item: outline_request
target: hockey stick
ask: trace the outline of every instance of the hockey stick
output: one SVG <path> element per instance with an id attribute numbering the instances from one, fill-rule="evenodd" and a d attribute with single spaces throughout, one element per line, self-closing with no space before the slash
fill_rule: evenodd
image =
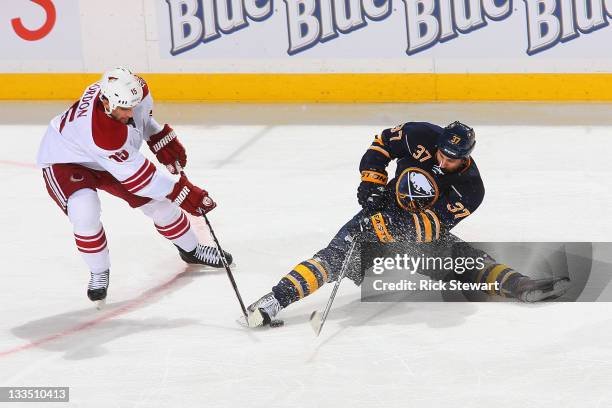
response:
<path id="1" fill-rule="evenodd" d="M 346 274 L 355 246 L 357 242 L 358 235 L 354 236 L 348 252 L 342 264 L 340 273 L 336 281 L 329 299 L 322 313 L 316 310 L 311 313 L 310 320 L 311 326 L 318 337 L 327 318 L 339 287 L 342 280 Z"/>
<path id="2" fill-rule="evenodd" d="M 225 254 L 222 249 L 210 222 L 209 221 L 206 214 L 200 210 L 200 214 L 204 219 L 210 232 L 219 253 L 223 264 L 238 300 L 244 316 L 247 320 L 247 311 L 239 291 L 235 280 L 232 273 L 229 265 L 225 257 Z M 186 176 L 184 171 L 178 162 L 175 163 L 176 169 L 180 171 L 181 176 L 187 177 Z"/>

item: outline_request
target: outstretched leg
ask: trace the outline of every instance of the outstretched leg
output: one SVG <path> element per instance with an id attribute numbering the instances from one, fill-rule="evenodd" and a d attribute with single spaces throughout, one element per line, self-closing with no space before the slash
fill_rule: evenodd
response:
<path id="1" fill-rule="evenodd" d="M 259 324 L 267 324 L 283 309 L 295 302 L 313 293 L 326 283 L 336 280 L 354 239 L 358 236 L 358 241 L 355 248 L 356 255 L 349 262 L 346 276 L 359 285 L 363 279 L 359 252 L 361 242 L 391 242 L 406 236 L 413 236 L 416 230 L 414 224 L 413 218 L 397 217 L 390 211 L 385 211 L 372 214 L 362 210 L 342 227 L 326 247 L 315 253 L 313 257 L 299 263 L 274 286 L 270 292 L 248 307 L 249 313 L 257 311 L 264 317 Z M 434 235 L 440 232 L 434 230 Z"/>
<path id="2" fill-rule="evenodd" d="M 439 248 L 447 252 L 455 258 L 459 257 L 484 258 L 484 268 L 467 270 L 463 274 L 451 273 L 446 275 L 443 280 L 455 279 L 467 283 L 487 284 L 490 289 L 486 290 L 485 294 L 514 298 L 524 302 L 535 302 L 558 297 L 564 294 L 570 288 L 570 280 L 566 277 L 553 277 L 541 279 L 534 279 L 518 272 L 508 265 L 498 262 L 483 250 L 474 247 L 449 233 L 444 236 Z"/>
<path id="3" fill-rule="evenodd" d="M 90 271 L 90 279 L 87 292 L 89 299 L 93 301 L 102 301 L 106 298 L 109 281 L 110 258 L 104 229 L 100 220 L 101 212 L 100 201 L 96 191 L 91 189 L 82 189 L 73 193 L 67 200 L 67 215 L 73 227 L 75 241 L 77 248 Z"/>

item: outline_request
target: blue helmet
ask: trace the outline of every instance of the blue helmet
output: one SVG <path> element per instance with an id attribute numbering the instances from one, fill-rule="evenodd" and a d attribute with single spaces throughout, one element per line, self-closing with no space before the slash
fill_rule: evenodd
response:
<path id="1" fill-rule="evenodd" d="M 444 128 L 438 139 L 438 149 L 445 155 L 454 159 L 467 158 L 473 150 L 476 142 L 475 139 L 475 133 L 472 128 L 458 121 L 455 121 Z"/>

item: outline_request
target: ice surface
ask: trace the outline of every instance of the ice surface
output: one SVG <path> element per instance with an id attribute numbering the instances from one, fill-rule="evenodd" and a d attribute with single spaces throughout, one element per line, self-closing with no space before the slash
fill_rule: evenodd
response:
<path id="1" fill-rule="evenodd" d="M 102 193 L 103 217 L 112 259 L 109 306 L 99 313 L 85 297 L 88 274 L 75 248 L 68 221 L 46 194 L 40 170 L 33 167 L 37 145 L 50 118 L 69 103 L 0 104 L 0 130 L 5 143 L 0 151 L 2 279 L 0 283 L 0 386 L 70 386 L 71 407 L 464 407 L 612 407 L 612 303 L 568 303 L 533 305 L 498 303 L 360 303 L 358 287 L 344 282 L 320 338 L 314 337 L 307 316 L 326 303 L 332 285 L 284 311 L 285 326 L 278 329 L 247 331 L 234 322 L 241 312 L 224 271 L 202 273 L 183 264 L 172 245 L 159 236 L 146 217 L 116 199 Z M 466 241 L 612 241 L 610 161 L 612 123 L 609 105 L 478 104 L 400 105 L 165 105 L 156 108 L 157 120 L 171 123 L 188 150 L 188 177 L 208 189 L 220 206 L 209 215 L 222 245 L 236 257 L 235 277 L 247 305 L 265 293 L 292 267 L 326 245 L 338 228 L 358 210 L 355 194 L 359 178 L 357 166 L 374 133 L 410 119 L 446 123 L 459 119 L 475 125 L 479 139 L 474 155 L 487 188 L 484 204 L 455 230 Z"/>

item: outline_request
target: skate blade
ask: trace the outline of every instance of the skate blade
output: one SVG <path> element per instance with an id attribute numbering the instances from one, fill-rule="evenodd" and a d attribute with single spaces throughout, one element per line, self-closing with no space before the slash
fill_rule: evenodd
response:
<path id="1" fill-rule="evenodd" d="M 536 290 L 527 293 L 525 297 L 525 301 L 529 303 L 537 302 L 547 300 L 551 300 L 557 298 L 561 296 L 567 292 L 571 286 L 571 281 L 567 279 L 563 279 L 554 283 L 553 289 L 548 291 Z"/>
<path id="2" fill-rule="evenodd" d="M 260 327 L 263 325 L 264 319 L 263 315 L 259 309 L 256 309 L 256 310 L 249 314 L 248 317 L 247 322 L 247 326 L 251 328 Z"/>
<path id="3" fill-rule="evenodd" d="M 317 311 L 313 311 L 310 317 L 310 323 L 312 328 L 317 336 L 320 334 L 322 323 L 322 319 L 321 314 Z"/>
<path id="4" fill-rule="evenodd" d="M 106 304 L 106 299 L 101 299 L 103 300 L 94 301 L 95 306 L 97 310 L 101 310 L 105 308 Z"/>
<path id="5" fill-rule="evenodd" d="M 552 292 L 548 292 L 550 293 L 550 298 L 557 298 L 564 295 L 571 287 L 572 285 L 570 280 L 569 279 L 565 279 L 559 281 L 554 284 Z"/>
<path id="6" fill-rule="evenodd" d="M 249 314 L 248 318 L 245 318 L 245 316 L 241 316 L 235 321 L 241 326 L 247 328 L 251 328 L 262 327 L 264 319 L 259 310 L 257 310 Z"/>
<path id="7" fill-rule="evenodd" d="M 236 321 L 239 325 L 245 328 L 249 328 L 248 322 L 244 316 L 240 316 Z"/>
<path id="8" fill-rule="evenodd" d="M 201 272 L 226 272 L 224 265 L 217 267 L 209 265 L 208 265 L 193 263 L 187 263 L 188 267 L 189 268 L 194 271 Z M 236 265 L 235 263 L 231 263 L 230 268 L 234 269 Z M 232 272 L 237 272 L 234 270 L 232 270 Z"/>

